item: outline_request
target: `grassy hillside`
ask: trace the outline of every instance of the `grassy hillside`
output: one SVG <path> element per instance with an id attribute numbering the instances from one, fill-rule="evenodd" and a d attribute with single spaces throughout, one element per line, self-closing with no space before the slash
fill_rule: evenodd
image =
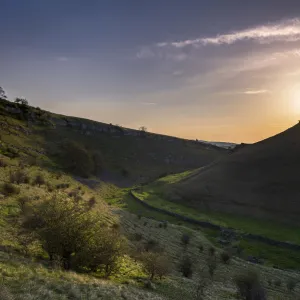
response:
<path id="1" fill-rule="evenodd" d="M 240 147 L 231 154 L 221 159 L 217 162 L 205 168 L 199 169 L 196 173 L 173 185 L 169 185 L 166 192 L 170 201 L 179 204 L 184 204 L 192 208 L 203 211 L 226 212 L 230 214 L 241 215 L 279 222 L 300 225 L 299 221 L 300 205 L 300 191 L 299 189 L 300 179 L 298 175 L 298 167 L 300 163 L 300 158 L 299 154 L 300 148 L 300 124 L 297 125 L 280 134 L 255 144 Z"/>
<path id="2" fill-rule="evenodd" d="M 3 153 L 11 151 L 12 156 L 19 152 L 26 155 L 31 160 L 36 159 L 46 167 L 69 170 L 71 162 L 67 163 L 70 156 L 65 157 L 63 152 L 67 143 L 75 143 L 81 147 L 81 153 L 85 152 L 93 160 L 97 160 L 98 170 L 90 170 L 88 174 L 79 174 L 100 176 L 103 180 L 117 183 L 121 185 L 130 185 L 137 182 L 145 182 L 166 174 L 178 172 L 208 164 L 227 153 L 224 149 L 198 142 L 133 130 L 83 119 L 58 115 L 28 106 L 0 100 L 0 126 L 1 144 L 0 149 Z M 88 161 L 85 165 L 85 170 L 91 169 Z M 78 160 L 74 153 L 73 160 Z"/>
<path id="3" fill-rule="evenodd" d="M 292 299 L 298 291 L 298 285 L 295 291 L 289 292 L 287 285 L 291 280 L 298 280 L 298 274 L 248 263 L 235 256 L 226 264 L 221 261 L 220 256 L 224 250 L 216 248 L 215 256 L 217 267 L 212 280 L 209 274 L 208 263 L 211 256 L 210 251 L 212 244 L 203 232 L 198 228 L 188 227 L 183 223 L 178 225 L 176 220 L 161 214 L 152 212 L 131 202 L 126 198 L 127 192 L 109 184 L 101 183 L 96 189 L 92 189 L 75 181 L 72 176 L 48 171 L 39 166 L 32 166 L 21 162 L 18 158 L 12 159 L 2 156 L 1 161 L 0 174 L 2 183 L 1 188 L 0 217 L 0 269 L 2 280 L 0 290 L 1 299 L 5 300 L 12 299 L 144 299 L 195 299 L 200 282 L 204 284 L 204 299 L 238 299 L 233 279 L 238 274 L 252 268 L 260 273 L 261 280 L 268 294 L 268 299 Z M 96 201 L 96 209 L 104 218 L 105 222 L 111 226 L 116 223 L 120 224 L 123 234 L 127 237 L 131 250 L 119 262 L 119 270 L 111 276 L 109 280 L 103 280 L 101 273 L 78 273 L 60 270 L 59 265 L 53 267 L 38 240 L 32 240 L 26 235 L 21 234 L 22 201 L 25 197 L 34 207 L 45 198 L 57 195 L 69 197 L 75 192 L 86 201 L 94 197 Z M 139 249 L 144 245 L 154 244 L 162 248 L 171 261 L 171 274 L 162 280 L 154 280 L 155 289 L 145 289 L 144 282 L 148 276 L 139 262 L 130 253 Z M 15 191 L 4 194 L 3 184 L 12 180 L 15 172 L 23 171 L 27 178 L 24 183 L 14 184 Z M 190 257 L 192 262 L 193 274 L 191 278 L 184 278 L 179 271 L 179 267 L 184 257 Z M 34 184 L 37 175 L 42 175 L 45 181 L 41 184 Z M 185 245 L 182 241 L 182 236 L 189 236 L 189 242 Z M 178 180 L 182 175 L 169 177 L 172 182 Z"/>
<path id="4" fill-rule="evenodd" d="M 300 293 L 300 275 L 292 270 L 281 270 L 248 262 L 232 248 L 219 246 L 213 237 L 214 233 L 178 220 L 165 214 L 149 210 L 129 197 L 129 188 L 119 188 L 114 182 L 126 184 L 139 182 L 141 173 L 144 180 L 163 172 L 178 170 L 184 172 L 163 177 L 150 186 L 157 194 L 165 184 L 175 184 L 198 173 L 198 169 L 191 171 L 195 164 L 223 155 L 223 151 L 215 147 L 207 148 L 203 145 L 181 140 L 170 141 L 158 140 L 154 137 L 124 135 L 116 137 L 112 132 L 101 132 L 84 134 L 74 126 L 57 125 L 63 117 L 43 112 L 37 117 L 38 109 L 24 108 L 13 112 L 2 106 L 1 125 L 0 182 L 0 300 L 43 299 L 84 299 L 88 300 L 97 299 L 179 299 L 195 300 L 206 299 L 240 299 L 235 278 L 242 279 L 251 270 L 260 276 L 254 283 L 267 293 L 268 299 L 294 299 Z M 120 235 L 124 247 L 116 257 L 109 256 L 105 249 Z M 79 234 L 87 244 L 77 243 L 69 255 L 71 263 L 66 269 L 64 251 L 74 243 L 69 237 L 76 239 Z M 166 153 L 172 153 L 172 159 L 182 152 L 194 161 L 187 163 L 187 159 L 160 164 Z M 99 140 L 104 143 L 101 151 L 103 166 L 96 173 L 92 167 L 98 162 L 93 155 L 100 145 Z M 275 254 L 260 245 L 244 245 L 245 251 L 249 251 L 249 255 L 260 249 Z M 147 160 L 144 148 L 150 148 L 164 155 Z M 126 161 L 129 174 L 118 174 L 118 167 Z M 129 149 L 137 154 L 127 160 L 122 155 Z M 148 186 L 144 186 L 141 194 L 147 202 L 147 194 L 151 194 Z M 111 274 L 104 268 L 102 259 L 113 267 Z M 76 172 L 91 168 L 85 179 Z M 92 268 L 88 263 L 98 261 L 99 266 Z M 69 118 L 69 122 L 92 122 Z M 152 267 L 158 273 L 150 280 Z M 93 252 L 95 243 L 102 251 Z M 287 254 L 277 251 L 277 258 Z M 138 165 L 135 161 L 138 154 L 141 160 Z M 83 224 L 92 227 L 88 232 Z M 95 219 L 100 227 L 93 227 Z M 73 143 L 62 143 L 66 138 Z M 160 196 L 158 203 L 165 200 Z M 103 233 L 108 232 L 107 239 Z M 107 260 L 106 255 L 113 261 Z"/>
<path id="5" fill-rule="evenodd" d="M 266 237 L 279 241 L 288 241 L 300 245 L 299 233 L 300 228 L 296 226 L 290 226 L 266 220 L 241 216 L 234 214 L 225 213 L 206 210 L 196 210 L 190 207 L 188 203 L 182 202 L 169 201 L 169 196 L 168 192 L 174 184 L 185 180 L 190 177 L 197 175 L 200 170 L 195 170 L 167 176 L 159 179 L 147 185 L 134 190 L 133 193 L 137 198 L 149 204 L 153 207 L 175 213 L 196 220 L 205 221 L 228 228 L 233 228 L 240 234 L 249 233 Z M 245 250 L 245 259 L 249 255 L 253 255 L 264 259 L 266 263 L 272 266 L 275 265 L 283 268 L 300 269 L 300 251 L 294 251 L 276 246 L 271 246 L 258 242 L 241 239 L 239 243 Z M 220 237 L 220 232 L 210 229 L 206 230 L 202 228 L 207 233 L 209 238 L 217 244 Z M 175 222 L 179 222 L 175 217 L 169 217 Z"/>

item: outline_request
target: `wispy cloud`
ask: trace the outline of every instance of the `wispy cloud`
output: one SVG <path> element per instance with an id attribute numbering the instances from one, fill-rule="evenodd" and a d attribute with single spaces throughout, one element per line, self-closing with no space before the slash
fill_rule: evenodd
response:
<path id="1" fill-rule="evenodd" d="M 56 60 L 60 62 L 64 62 L 69 61 L 69 58 L 65 56 L 59 56 L 61 57 L 57 57 Z"/>
<path id="2" fill-rule="evenodd" d="M 142 59 L 146 59 L 151 58 L 155 56 L 155 53 L 148 47 L 143 47 L 138 51 L 137 55 L 136 53 L 137 58 Z"/>
<path id="3" fill-rule="evenodd" d="M 252 95 L 263 94 L 270 93 L 270 91 L 265 89 L 261 89 L 257 90 L 250 89 L 245 91 L 242 93 L 248 95 Z"/>
<path id="4" fill-rule="evenodd" d="M 179 76 L 183 75 L 183 71 L 179 70 L 175 71 L 171 74 L 174 76 Z"/>
<path id="5" fill-rule="evenodd" d="M 153 106 L 158 104 L 154 102 L 153 102 L 143 102 L 140 104 L 148 106 Z"/>
<path id="6" fill-rule="evenodd" d="M 178 48 L 182 48 L 188 46 L 192 46 L 197 47 L 201 46 L 214 45 L 233 44 L 240 41 L 246 40 L 250 40 L 255 41 L 261 43 L 269 43 L 277 41 L 282 41 L 286 42 L 291 41 L 296 41 L 300 40 L 300 19 L 296 18 L 297 19 L 292 19 L 264 25 L 259 26 L 238 31 L 234 31 L 232 32 L 210 37 L 204 37 L 173 42 L 161 42 L 155 45 L 158 47 L 165 47 L 170 46 Z"/>

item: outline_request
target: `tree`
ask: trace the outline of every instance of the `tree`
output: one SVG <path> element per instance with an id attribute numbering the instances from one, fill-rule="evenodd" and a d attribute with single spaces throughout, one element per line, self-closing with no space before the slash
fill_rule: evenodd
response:
<path id="1" fill-rule="evenodd" d="M 235 283 L 237 287 L 241 299 L 248 300 L 265 300 L 266 298 L 265 292 L 260 282 L 258 274 L 254 271 L 248 270 L 244 272 L 246 273 L 239 274 L 235 279 Z"/>
<path id="2" fill-rule="evenodd" d="M 126 247 L 126 243 L 124 239 L 121 235 L 118 230 L 111 229 L 105 228 L 99 224 L 101 227 L 94 227 L 94 234 L 90 235 L 85 247 L 80 250 L 75 257 L 75 265 L 83 269 L 88 269 L 93 272 L 100 271 L 104 272 L 106 277 L 109 277 L 113 272 L 117 270 L 118 264 L 118 259 L 124 254 Z"/>
<path id="3" fill-rule="evenodd" d="M 139 130 L 142 132 L 147 132 L 147 127 L 143 126 L 142 126 L 138 128 L 140 129 Z"/>
<path id="4" fill-rule="evenodd" d="M 0 86 L 0 99 L 5 100 L 7 99 L 7 96 L 3 88 Z"/>
<path id="5" fill-rule="evenodd" d="M 147 127 L 143 126 L 142 126 L 140 127 L 139 128 L 140 136 L 145 136 L 147 131 Z"/>
<path id="6" fill-rule="evenodd" d="M 213 279 L 214 274 L 217 267 L 216 257 L 212 257 L 208 259 L 207 264 L 209 273 L 212 279 Z"/>
<path id="7" fill-rule="evenodd" d="M 74 254 L 80 251 L 86 246 L 90 236 L 94 234 L 94 228 L 99 222 L 99 221 L 89 208 L 88 203 L 83 201 L 79 201 L 61 196 L 57 196 L 45 200 L 27 210 L 27 214 L 24 216 L 23 227 L 24 228 L 35 233 L 41 242 L 44 249 L 48 254 L 50 261 L 55 257 L 62 259 L 64 268 L 69 270 L 71 267 L 71 259 Z"/>
<path id="8" fill-rule="evenodd" d="M 159 276 L 161 280 L 161 278 L 166 275 L 170 272 L 170 263 L 168 259 L 164 254 L 160 254 L 152 252 L 144 252 L 141 256 L 141 260 L 144 266 L 145 270 L 148 274 L 150 280 L 153 280 L 155 276 Z"/>
<path id="9" fill-rule="evenodd" d="M 183 276 L 188 278 L 192 276 L 193 272 L 193 264 L 191 258 L 188 256 L 184 256 L 181 261 L 179 266 L 179 270 L 182 274 Z"/>
<path id="10" fill-rule="evenodd" d="M 25 98 L 19 98 L 17 97 L 14 102 L 22 105 L 26 105 L 27 107 L 28 103 L 28 99 L 27 101 Z"/>
<path id="11" fill-rule="evenodd" d="M 287 283 L 287 289 L 291 292 L 293 292 L 296 287 L 297 283 L 298 282 L 294 279 L 289 279 Z"/>

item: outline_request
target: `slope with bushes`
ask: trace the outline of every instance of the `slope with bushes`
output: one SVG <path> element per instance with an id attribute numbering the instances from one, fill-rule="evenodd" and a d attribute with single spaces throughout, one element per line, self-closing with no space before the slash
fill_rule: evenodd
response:
<path id="1" fill-rule="evenodd" d="M 178 172 L 205 165 L 226 154 L 226 150 L 202 143 L 125 128 L 110 124 L 106 124 L 83 119 L 58 115 L 23 104 L 0 100 L 0 131 L 1 139 L 0 152 L 16 156 L 20 151 L 21 155 L 25 154 L 30 160 L 37 159 L 46 167 L 59 168 L 81 177 L 96 176 L 104 180 L 124 185 L 130 185 L 135 183 L 148 181 L 168 173 Z"/>
<path id="2" fill-rule="evenodd" d="M 75 126 L 80 120 L 69 118 L 69 126 L 59 125 L 65 117 L 50 114 L 21 103 L 11 109 L 3 108 L 1 118 L 0 189 L 0 273 L 2 279 L 0 285 L 0 298 L 4 300 L 35 299 L 148 299 L 239 299 L 252 294 L 255 289 L 261 297 L 266 294 L 269 299 L 295 299 L 300 287 L 298 273 L 246 262 L 232 247 L 221 247 L 214 242 L 206 231 L 158 212 L 151 211 L 131 200 L 128 194 L 129 189 L 121 189 L 101 176 L 108 170 L 112 171 L 122 160 L 114 152 L 110 153 L 107 148 L 116 149 L 128 139 L 135 143 L 130 145 L 141 157 L 143 164 L 133 164 L 134 159 L 129 160 L 133 167 L 122 174 L 135 182 L 139 181 L 139 172 L 150 178 L 162 171 L 169 172 L 164 166 L 171 166 L 172 170 L 185 169 L 208 157 L 223 155 L 217 148 L 206 148 L 188 141 L 185 146 L 188 150 L 178 147 L 160 169 L 145 158 L 144 147 L 156 147 L 162 151 L 166 151 L 165 145 L 175 146 L 187 141 L 158 141 L 150 135 L 120 136 L 107 132 L 84 134 Z M 196 174 L 197 170 L 160 178 L 160 184 L 174 184 Z M 186 151 L 194 161 L 190 164 L 171 163 L 176 151 Z M 100 150 L 96 137 L 105 142 Z M 248 276 L 249 268 L 253 272 Z"/>

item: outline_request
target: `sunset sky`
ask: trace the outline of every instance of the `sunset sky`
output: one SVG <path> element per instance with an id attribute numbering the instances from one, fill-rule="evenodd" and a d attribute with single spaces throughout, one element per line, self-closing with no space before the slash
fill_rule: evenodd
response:
<path id="1" fill-rule="evenodd" d="M 10 99 L 19 96 L 26 97 L 32 105 L 63 114 L 78 116 L 133 128 L 145 125 L 149 131 L 195 139 L 236 142 L 255 142 L 292 126 L 300 119 L 300 0 L 255 0 L 251 1 L 231 0 L 148 0 L 0 0 L 1 17 L 0 22 L 0 84 L 7 92 Z"/>

